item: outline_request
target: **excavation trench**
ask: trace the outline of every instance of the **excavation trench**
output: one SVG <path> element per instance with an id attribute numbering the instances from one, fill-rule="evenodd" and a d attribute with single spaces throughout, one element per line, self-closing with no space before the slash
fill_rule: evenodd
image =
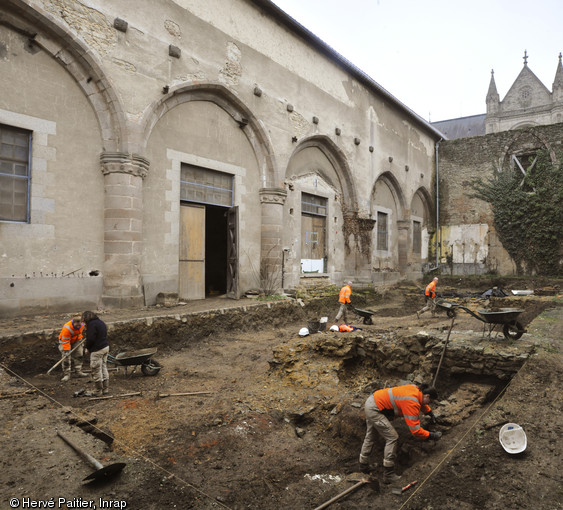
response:
<path id="1" fill-rule="evenodd" d="M 58 359 L 56 348 L 57 329 L 15 334 L 1 342 L 0 355 L 3 364 L 57 402 L 46 407 L 42 396 L 0 401 L 8 420 L 4 430 L 14 427 L 10 447 L 23 461 L 32 459 L 38 473 L 52 473 L 47 452 L 66 453 L 48 433 L 56 427 L 71 427 L 75 440 L 89 442 L 93 455 L 107 463 L 123 460 L 129 465 L 111 491 L 126 495 L 129 507 L 139 508 L 148 501 L 158 501 L 160 509 L 180 502 L 193 508 L 208 508 L 208 496 L 231 508 L 312 508 L 345 489 L 345 476 L 357 470 L 358 453 L 365 433 L 364 402 L 369 394 L 379 388 L 409 382 L 433 381 L 451 322 L 446 315 L 418 320 L 414 312 L 419 305 L 413 297 L 411 306 L 402 306 L 405 316 L 374 314 L 375 324 L 350 333 L 323 332 L 300 338 L 296 332 L 312 317 L 327 315 L 333 318 L 336 307 L 321 301 L 308 304 L 305 309 L 293 302 L 192 314 L 175 313 L 110 322 L 111 353 L 157 346 L 162 370 L 155 377 L 111 373 L 111 392 L 126 394 L 139 391 L 143 396 L 97 402 L 72 396 L 83 382 L 60 383 L 60 372 L 51 377 L 44 374 Z M 484 336 L 472 317 L 460 317 L 454 325 L 436 382 L 440 397 L 433 407 L 439 421 L 435 426 L 422 419 L 422 426 L 445 433 L 441 442 L 420 442 L 412 437 L 401 419 L 393 421 L 400 435 L 399 470 L 414 475 L 435 465 L 437 456 L 458 443 L 511 381 L 535 350 L 534 340 L 528 334 L 516 341 Z M 103 442 L 75 425 L 74 414 L 83 419 L 96 417 L 96 425 L 116 441 Z M 27 478 L 25 468 L 11 465 L 0 476 L 0 484 Z M 481 419 L 480 426 L 493 428 L 510 419 L 510 414 L 496 414 Z M 17 378 L 4 371 L 1 375 L 2 391 L 13 391 Z M 40 430 L 41 438 L 28 453 L 28 438 L 16 435 L 23 425 L 27 437 Z M 51 493 L 49 485 L 36 480 L 33 490 L 43 497 Z M 158 394 L 190 393 L 207 392 L 193 397 L 156 398 Z M 77 471 L 77 485 L 84 476 L 78 463 L 69 465 L 63 472 Z M 373 457 L 374 464 L 380 463 L 383 444 L 377 442 Z M 367 300 L 361 307 L 383 310 Z M 543 308 L 534 305 L 529 321 Z"/>

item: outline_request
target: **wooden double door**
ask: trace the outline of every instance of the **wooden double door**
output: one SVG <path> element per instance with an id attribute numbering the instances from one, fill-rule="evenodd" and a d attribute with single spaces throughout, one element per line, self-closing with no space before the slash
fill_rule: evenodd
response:
<path id="1" fill-rule="evenodd" d="M 238 278 L 238 207 L 222 208 L 192 203 L 182 203 L 180 209 L 179 288 L 178 294 L 180 299 L 189 300 L 203 299 L 208 295 L 216 293 L 226 293 L 229 298 L 239 299 Z"/>

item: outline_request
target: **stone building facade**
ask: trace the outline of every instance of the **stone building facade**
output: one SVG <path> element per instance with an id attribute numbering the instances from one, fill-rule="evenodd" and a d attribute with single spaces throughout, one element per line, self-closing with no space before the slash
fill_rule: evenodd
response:
<path id="1" fill-rule="evenodd" d="M 237 298 L 249 289 L 291 287 L 316 279 L 340 284 L 346 278 L 370 285 L 396 276 L 418 277 L 427 261 L 428 245 L 433 232 L 433 181 L 435 144 L 442 134 L 267 0 L 80 0 L 5 0 L 0 3 L 0 164 L 0 312 L 3 316 L 73 309 L 127 307 L 155 304 L 159 293 L 177 293 L 180 299 L 201 299 L 217 293 Z"/>

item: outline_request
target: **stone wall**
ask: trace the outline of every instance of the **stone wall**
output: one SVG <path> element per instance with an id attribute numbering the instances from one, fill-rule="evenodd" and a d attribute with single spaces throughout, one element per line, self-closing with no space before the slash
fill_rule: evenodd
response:
<path id="1" fill-rule="evenodd" d="M 487 203 L 471 197 L 471 181 L 475 179 L 487 179 L 500 169 L 505 170 L 513 166 L 511 159 L 512 155 L 540 149 L 547 149 L 554 160 L 563 148 L 563 124 L 555 124 L 461 139 L 442 141 L 439 147 L 439 223 L 440 259 L 444 272 L 451 272 L 455 274 L 483 274 L 489 272 L 497 272 L 501 274 L 515 274 L 515 265 L 500 243 L 493 225 L 493 217 L 491 209 Z"/>
<path id="2" fill-rule="evenodd" d="M 313 349 L 331 357 L 337 357 L 358 362 L 372 362 L 376 370 L 373 378 L 388 374 L 398 375 L 417 382 L 427 381 L 429 374 L 434 376 L 444 348 L 445 338 L 434 336 L 424 332 L 406 338 L 399 337 L 394 331 L 383 334 L 343 334 L 335 333 L 317 340 L 313 337 L 308 343 L 315 342 Z M 524 340 L 510 344 L 502 337 L 491 340 L 476 332 L 454 332 L 448 343 L 439 373 L 446 376 L 454 376 L 459 374 L 492 377 L 502 380 L 511 378 L 534 351 L 533 344 Z M 278 350 L 277 360 L 283 363 L 288 362 L 281 357 Z M 290 348 L 290 352 L 294 355 L 298 350 Z"/>

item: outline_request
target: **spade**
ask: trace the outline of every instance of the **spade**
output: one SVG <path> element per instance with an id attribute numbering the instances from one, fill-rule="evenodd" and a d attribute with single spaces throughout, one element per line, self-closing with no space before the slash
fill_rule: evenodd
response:
<path id="1" fill-rule="evenodd" d="M 58 431 L 57 430 L 57 435 L 61 438 L 96 469 L 95 471 L 83 479 L 83 481 L 94 481 L 107 480 L 120 472 L 127 465 L 124 463 L 114 463 L 105 467 L 93 457 L 74 444 L 73 442 Z"/>

